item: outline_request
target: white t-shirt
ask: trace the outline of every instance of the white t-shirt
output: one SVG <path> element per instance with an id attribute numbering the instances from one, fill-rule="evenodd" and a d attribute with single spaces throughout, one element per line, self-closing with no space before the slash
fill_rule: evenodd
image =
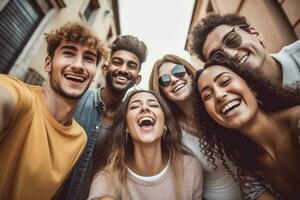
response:
<path id="1" fill-rule="evenodd" d="M 201 151 L 200 148 L 199 138 L 186 133 L 183 129 L 182 131 L 182 142 L 187 148 L 191 150 L 191 151 L 200 162 L 202 164 L 204 181 L 203 182 L 203 195 L 205 199 L 210 200 L 238 200 L 242 199 L 240 190 L 238 185 L 231 176 L 225 168 L 222 163 L 221 159 L 216 158 L 215 163 L 218 167 L 216 169 L 213 164 L 208 163 L 206 158 Z"/>
<path id="2" fill-rule="evenodd" d="M 137 174 L 130 170 L 127 178 L 128 196 L 124 190 L 117 187 L 115 183 L 112 183 L 105 172 L 101 172 L 96 175 L 92 183 L 90 191 L 88 200 L 90 200 L 101 197 L 109 196 L 119 200 L 155 200 L 176 200 L 176 191 L 174 182 L 174 178 L 172 170 L 171 165 L 167 165 L 161 172 L 154 176 L 148 177 L 144 177 Z M 183 170 L 182 190 L 183 200 L 202 200 L 202 180 L 203 182 L 202 169 L 201 165 L 199 162 L 194 156 L 183 155 Z"/>

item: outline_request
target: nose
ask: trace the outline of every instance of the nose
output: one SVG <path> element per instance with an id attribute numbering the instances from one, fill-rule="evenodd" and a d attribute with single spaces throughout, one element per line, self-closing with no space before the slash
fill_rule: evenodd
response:
<path id="1" fill-rule="evenodd" d="M 146 104 L 142 104 L 141 109 L 141 113 L 149 112 L 150 110 L 149 111 L 149 106 Z"/>
<path id="2" fill-rule="evenodd" d="M 227 92 L 225 90 L 221 88 L 217 88 L 217 90 L 215 87 L 214 91 L 214 95 L 216 100 L 219 101 L 224 101 L 227 97 Z"/>
<path id="3" fill-rule="evenodd" d="M 127 68 L 126 63 L 124 63 L 120 66 L 119 67 L 117 71 L 118 74 L 121 74 L 126 76 L 129 77 L 129 73 Z"/>
<path id="4" fill-rule="evenodd" d="M 73 69 L 71 70 L 82 72 L 84 67 L 83 66 L 83 58 L 82 60 L 81 56 L 77 56 L 74 62 L 75 63 L 73 63 L 71 68 Z"/>
<path id="5" fill-rule="evenodd" d="M 123 72 L 127 72 L 127 66 L 125 62 L 119 67 L 119 71 Z"/>
<path id="6" fill-rule="evenodd" d="M 223 49 L 223 53 L 225 54 L 227 58 L 233 59 L 237 57 L 238 55 L 238 50 L 237 49 L 233 49 L 224 47 Z"/>
<path id="7" fill-rule="evenodd" d="M 179 80 L 179 78 L 171 74 L 170 75 L 171 83 L 172 85 L 176 84 Z"/>

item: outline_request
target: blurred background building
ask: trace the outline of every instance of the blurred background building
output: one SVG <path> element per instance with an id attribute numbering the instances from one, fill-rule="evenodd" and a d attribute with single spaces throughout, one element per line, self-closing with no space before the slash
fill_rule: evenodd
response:
<path id="1" fill-rule="evenodd" d="M 129 34 L 137 35 L 143 41 L 146 35 L 153 35 L 152 41 L 163 41 L 160 46 L 153 49 L 149 53 L 158 53 L 157 58 L 153 56 L 153 60 L 149 59 L 143 66 L 147 66 L 142 69 L 142 81 L 146 89 L 148 84 L 148 80 L 154 61 L 162 56 L 161 50 L 167 46 L 171 47 L 176 41 L 181 41 L 179 49 L 186 53 L 192 63 L 195 67 L 199 68 L 204 64 L 193 56 L 190 58 L 187 52 L 188 42 L 188 33 L 196 22 L 211 13 L 237 13 L 246 17 L 253 27 L 254 27 L 264 36 L 264 43 L 268 52 L 277 52 L 284 46 L 300 38 L 300 0 L 196 0 L 192 1 L 176 0 L 140 0 L 136 1 L 130 0 L 0 0 L 0 73 L 9 73 L 28 83 L 41 85 L 45 80 L 47 75 L 44 71 L 44 60 L 46 56 L 46 46 L 43 33 L 48 32 L 69 21 L 82 21 L 86 23 L 97 33 L 100 38 L 108 43 L 115 39 L 115 37 L 121 33 L 120 27 L 129 27 L 129 24 L 139 30 L 139 33 L 128 31 L 121 34 Z M 96 81 L 91 87 L 99 87 L 104 81 L 101 75 L 101 67 L 98 67 Z M 182 17 L 187 18 L 185 26 L 181 25 L 172 31 L 172 24 L 179 22 Z M 182 3 L 182 1 L 191 3 L 190 7 L 176 7 L 176 11 L 174 15 L 174 4 Z M 174 41 L 173 34 L 179 31 L 185 32 Z M 132 15 L 130 19 L 120 19 L 123 13 Z M 134 8 L 129 10 L 121 6 L 129 5 Z M 153 20 L 154 16 L 160 16 L 161 21 Z M 140 27 L 144 24 L 148 27 L 147 31 Z M 185 15 L 180 14 L 179 9 L 184 10 Z M 146 43 L 148 47 L 152 44 L 147 39 Z M 163 33 L 170 32 L 165 39 Z M 164 8 L 162 13 L 158 11 L 160 7 Z M 174 20 L 172 23 L 162 19 Z M 160 21 L 164 23 L 159 25 Z M 172 51 L 166 50 L 171 53 Z"/>
<path id="2" fill-rule="evenodd" d="M 197 21 L 211 13 L 225 14 L 226 13 L 237 13 L 243 16 L 245 16 L 252 26 L 258 30 L 258 32 L 262 34 L 267 51 L 272 53 L 277 52 L 284 46 L 293 42 L 300 38 L 300 0 L 195 0 L 194 8 L 189 30 Z M 195 58 L 192 58 L 192 62 L 199 66 L 200 61 Z M 188 39 L 185 47 L 187 50 Z"/>
<path id="3" fill-rule="evenodd" d="M 118 4 L 118 0 L 0 0 L 0 73 L 9 73 L 26 82 L 31 84 L 42 85 L 48 76 L 44 71 L 44 60 L 46 56 L 46 44 L 44 40 L 44 33 L 52 30 L 70 21 L 82 21 L 88 24 L 96 33 L 100 38 L 108 43 L 120 34 L 120 30 Z M 97 81 L 94 86 L 98 84 L 102 81 L 100 77 L 100 67 L 98 67 L 97 77 Z"/>

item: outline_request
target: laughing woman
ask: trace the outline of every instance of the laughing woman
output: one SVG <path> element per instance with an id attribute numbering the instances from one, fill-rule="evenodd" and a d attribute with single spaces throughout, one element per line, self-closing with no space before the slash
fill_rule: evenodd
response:
<path id="1" fill-rule="evenodd" d="M 214 155 L 223 158 L 226 156 L 241 172 L 261 175 L 271 186 L 270 190 L 280 198 L 285 199 L 300 199 L 300 175 L 299 171 L 300 167 L 300 147 L 299 143 L 300 129 L 300 96 L 299 89 L 285 88 L 276 88 L 256 73 L 247 71 L 243 68 L 227 60 L 212 60 L 204 66 L 204 70 L 199 71 L 195 78 L 195 94 L 197 113 L 197 120 L 206 144 L 203 148 L 208 152 L 215 152 Z"/>
<path id="2" fill-rule="evenodd" d="M 216 157 L 209 159 L 215 161 L 213 165 L 208 162 L 201 149 L 201 146 L 198 139 L 201 138 L 201 133 L 196 129 L 195 118 L 193 110 L 194 110 L 192 102 L 192 77 L 195 75 L 196 71 L 191 64 L 178 56 L 169 54 L 164 56 L 163 58 L 155 62 L 149 81 L 149 88 L 161 95 L 165 100 L 172 111 L 174 116 L 180 127 L 182 135 L 182 143 L 193 152 L 193 153 L 202 164 L 204 173 L 203 194 L 204 198 L 210 200 L 241 200 L 241 193 L 238 185 L 227 171 L 225 167 L 222 164 L 222 160 Z"/>
<path id="3" fill-rule="evenodd" d="M 175 121 L 171 114 L 169 109 L 160 97 L 154 93 L 147 91 L 135 91 L 130 93 L 120 107 L 116 115 L 114 122 L 105 139 L 100 151 L 95 150 L 96 162 L 98 172 L 94 178 L 89 195 L 89 199 L 120 200 L 160 199 L 169 200 L 179 199 L 194 200 L 202 199 L 202 169 L 200 164 L 194 157 L 187 155 L 181 147 L 179 130 Z"/>

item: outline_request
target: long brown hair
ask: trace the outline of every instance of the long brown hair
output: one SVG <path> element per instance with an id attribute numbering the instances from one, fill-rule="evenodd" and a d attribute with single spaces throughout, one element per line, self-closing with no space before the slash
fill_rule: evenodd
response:
<path id="1" fill-rule="evenodd" d="M 181 142 L 181 137 L 180 130 L 168 106 L 160 96 L 151 91 L 140 90 L 129 93 L 124 101 L 120 106 L 116 114 L 112 125 L 102 142 L 95 147 L 94 154 L 94 166 L 93 175 L 100 171 L 105 171 L 110 175 L 111 179 L 117 187 L 127 190 L 126 186 L 127 178 L 127 170 L 128 162 L 132 157 L 134 155 L 133 142 L 130 136 L 126 139 L 125 131 L 127 126 L 126 118 L 127 108 L 131 98 L 134 95 L 141 92 L 146 92 L 152 94 L 158 101 L 164 114 L 165 122 L 167 129 L 164 139 L 161 140 L 162 152 L 163 155 L 170 160 L 171 165 L 175 179 L 175 184 L 178 200 L 182 195 L 182 176 L 183 166 L 182 155 L 185 151 L 182 149 Z"/>

